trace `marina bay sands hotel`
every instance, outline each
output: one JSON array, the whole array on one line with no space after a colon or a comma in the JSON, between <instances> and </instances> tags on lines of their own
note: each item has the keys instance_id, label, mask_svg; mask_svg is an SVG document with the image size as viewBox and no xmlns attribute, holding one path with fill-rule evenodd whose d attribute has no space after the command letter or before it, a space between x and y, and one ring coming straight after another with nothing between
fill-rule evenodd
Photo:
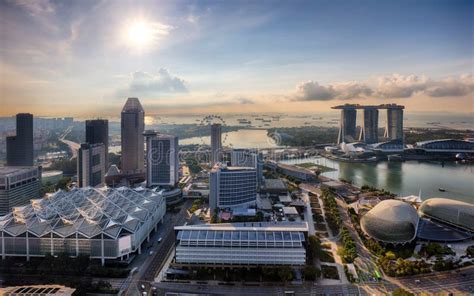
<instances>
[{"instance_id":1,"label":"marina bay sands hotel","mask_svg":"<svg viewBox=\"0 0 474 296\"><path fill-rule=\"evenodd\" d=\"M403 114L404 106L394 104L372 105L347 104L343 105L335 106L331 108L341 110L340 125L337 144L344 142L349 143L357 141L362 141L368 144L371 144L379 142L378 135L378 127L379 109L387 109L387 119L385 129L384 137L390 140L399 140L403 142ZM358 108L363 110L363 121L359 137L357 137L356 124L357 112Z\"/></svg>"}]
</instances>

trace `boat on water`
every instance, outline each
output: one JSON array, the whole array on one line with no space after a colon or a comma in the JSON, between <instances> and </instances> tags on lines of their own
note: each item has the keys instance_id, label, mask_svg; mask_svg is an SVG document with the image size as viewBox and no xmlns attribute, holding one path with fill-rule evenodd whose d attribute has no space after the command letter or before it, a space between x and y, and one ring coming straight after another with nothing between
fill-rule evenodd
<instances>
[{"instance_id":1,"label":"boat on water","mask_svg":"<svg viewBox=\"0 0 474 296\"><path fill-rule=\"evenodd\" d=\"M437 189L441 192L445 192L446 190L446 189L441 187L442 188Z\"/></svg>"},{"instance_id":2,"label":"boat on water","mask_svg":"<svg viewBox=\"0 0 474 296\"><path fill-rule=\"evenodd\" d=\"M251 121L246 119L238 119L238 122L241 124L251 124Z\"/></svg>"}]
</instances>

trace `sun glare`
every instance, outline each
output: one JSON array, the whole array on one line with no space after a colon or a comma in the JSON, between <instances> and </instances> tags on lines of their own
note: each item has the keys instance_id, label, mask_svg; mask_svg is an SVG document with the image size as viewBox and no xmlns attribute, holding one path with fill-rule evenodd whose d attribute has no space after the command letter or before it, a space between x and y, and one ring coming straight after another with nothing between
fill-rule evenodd
<instances>
[{"instance_id":1,"label":"sun glare","mask_svg":"<svg viewBox=\"0 0 474 296\"><path fill-rule=\"evenodd\" d=\"M154 38L153 26L145 21L135 21L131 23L127 26L126 34L127 40L130 47L138 49L145 49L151 45Z\"/></svg>"}]
</instances>

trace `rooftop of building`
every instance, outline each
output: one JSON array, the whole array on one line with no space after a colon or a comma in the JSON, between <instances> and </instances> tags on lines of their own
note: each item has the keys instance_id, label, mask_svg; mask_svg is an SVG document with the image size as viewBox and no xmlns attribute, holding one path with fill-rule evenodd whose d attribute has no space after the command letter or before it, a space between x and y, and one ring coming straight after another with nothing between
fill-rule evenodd
<instances>
[{"instance_id":1,"label":"rooftop of building","mask_svg":"<svg viewBox=\"0 0 474 296\"><path fill-rule=\"evenodd\" d=\"M310 174L314 175L315 174L311 171L307 169L301 168L294 165L292 165L281 163L277 163L278 167L281 168L291 170L297 172L308 174Z\"/></svg>"},{"instance_id":2,"label":"rooftop of building","mask_svg":"<svg viewBox=\"0 0 474 296\"><path fill-rule=\"evenodd\" d=\"M283 213L286 215L298 215L298 213L295 207L283 207Z\"/></svg>"},{"instance_id":3,"label":"rooftop of building","mask_svg":"<svg viewBox=\"0 0 474 296\"><path fill-rule=\"evenodd\" d=\"M350 104L349 104L345 104L343 105L339 105L331 107L333 109L404 109L404 107L403 105L391 104L371 105Z\"/></svg>"},{"instance_id":4,"label":"rooftop of building","mask_svg":"<svg viewBox=\"0 0 474 296\"><path fill-rule=\"evenodd\" d=\"M23 286L16 286L8 287L0 289L0 295L43 295L43 296L60 294L61 295L71 295L75 290L75 289L60 285L25 285Z\"/></svg>"},{"instance_id":5,"label":"rooftop of building","mask_svg":"<svg viewBox=\"0 0 474 296\"><path fill-rule=\"evenodd\" d=\"M472 141L460 139L436 139L432 140L428 140L424 141L416 142L416 146L422 146L428 144L436 143L449 142L454 142L470 144L472 143Z\"/></svg>"},{"instance_id":6,"label":"rooftop of building","mask_svg":"<svg viewBox=\"0 0 474 296\"><path fill-rule=\"evenodd\" d=\"M7 176L14 175L29 172L29 171L38 169L38 167L36 166L4 166L0 167L0 176L5 177L9 177Z\"/></svg>"},{"instance_id":7,"label":"rooftop of building","mask_svg":"<svg viewBox=\"0 0 474 296\"><path fill-rule=\"evenodd\" d=\"M238 230L243 231L296 231L308 232L308 226L307 222L245 222L243 223L229 223L207 224L192 225L182 226L177 226L173 229L178 230L205 230L228 231L234 231Z\"/></svg>"},{"instance_id":8,"label":"rooftop of building","mask_svg":"<svg viewBox=\"0 0 474 296\"><path fill-rule=\"evenodd\" d=\"M32 199L28 205L13 208L11 213L0 217L0 230L14 236L19 236L27 231L32 234L39 237L51 232L63 237L67 237L76 233L86 237L91 238L102 233L107 236L115 239L121 234L122 230L129 233L135 233L145 221L149 219L163 201L163 197L150 189L140 188L131 189L126 187L122 187L115 189L106 187L98 188L86 187L82 188L76 188L68 192L60 190L49 196L38 199Z\"/></svg>"},{"instance_id":9,"label":"rooftop of building","mask_svg":"<svg viewBox=\"0 0 474 296\"><path fill-rule=\"evenodd\" d=\"M266 189L277 190L287 190L287 186L283 180L279 179L265 179L265 183L264 184Z\"/></svg>"},{"instance_id":10,"label":"rooftop of building","mask_svg":"<svg viewBox=\"0 0 474 296\"><path fill-rule=\"evenodd\" d=\"M63 171L57 170L52 170L50 171L43 171L42 173L42 177L46 177L55 176L63 174Z\"/></svg>"},{"instance_id":11,"label":"rooftop of building","mask_svg":"<svg viewBox=\"0 0 474 296\"><path fill-rule=\"evenodd\" d=\"M214 172L218 170L219 169L222 171L235 171L233 172L242 171L255 171L255 168L251 167L232 166L228 166L224 164L220 163L217 163L212 169Z\"/></svg>"},{"instance_id":12,"label":"rooftop of building","mask_svg":"<svg viewBox=\"0 0 474 296\"><path fill-rule=\"evenodd\" d=\"M128 98L122 110L122 112L144 112L144 110L138 98Z\"/></svg>"}]
</instances>

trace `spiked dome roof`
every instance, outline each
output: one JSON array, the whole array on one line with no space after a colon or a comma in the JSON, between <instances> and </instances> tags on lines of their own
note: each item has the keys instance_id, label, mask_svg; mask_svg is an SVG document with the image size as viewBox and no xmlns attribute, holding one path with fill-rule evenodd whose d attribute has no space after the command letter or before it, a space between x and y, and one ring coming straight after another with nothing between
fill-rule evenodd
<instances>
[{"instance_id":1,"label":"spiked dome roof","mask_svg":"<svg viewBox=\"0 0 474 296\"><path fill-rule=\"evenodd\" d=\"M13 208L12 213L0 217L0 230L13 236L19 236L26 232L35 236L39 237L53 233L61 237L68 237L77 234L90 239L101 234L114 239L118 238L121 233L135 233L140 227L157 209L163 201L163 197L152 190L143 188L133 189L123 187L115 189L105 187L99 189L86 187L84 188L77 188L69 192L59 191L46 198L31 200L29 205Z\"/></svg>"}]
</instances>

